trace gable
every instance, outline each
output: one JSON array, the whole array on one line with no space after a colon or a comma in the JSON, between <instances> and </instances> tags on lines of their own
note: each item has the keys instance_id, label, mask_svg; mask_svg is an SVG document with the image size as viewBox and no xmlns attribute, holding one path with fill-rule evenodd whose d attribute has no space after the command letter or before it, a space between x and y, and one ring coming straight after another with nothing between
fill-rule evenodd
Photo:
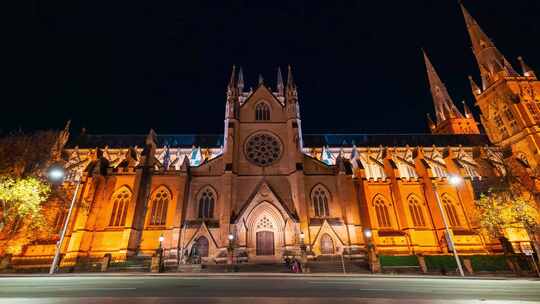
<instances>
[{"instance_id":1,"label":"gable","mask_svg":"<svg viewBox=\"0 0 540 304\"><path fill-rule=\"evenodd\" d=\"M255 112L256 106L260 103L265 103L270 109L270 122L286 122L286 117L284 112L284 106L272 93L264 84L258 86L255 90L241 106L240 109L240 120L243 122L256 122L255 117Z\"/></svg>"}]
</instances>

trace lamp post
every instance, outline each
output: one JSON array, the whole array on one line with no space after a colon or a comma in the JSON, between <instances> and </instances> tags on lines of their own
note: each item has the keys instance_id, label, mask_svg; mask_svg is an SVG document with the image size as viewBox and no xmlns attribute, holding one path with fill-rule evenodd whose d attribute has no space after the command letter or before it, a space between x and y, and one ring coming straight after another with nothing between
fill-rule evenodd
<instances>
[{"instance_id":1,"label":"lamp post","mask_svg":"<svg viewBox=\"0 0 540 304\"><path fill-rule=\"evenodd\" d=\"M301 231L299 235L300 245L301 267L302 271L307 272L308 272L307 266L306 249L307 249L305 243L305 236L304 232Z\"/></svg>"},{"instance_id":2,"label":"lamp post","mask_svg":"<svg viewBox=\"0 0 540 304\"><path fill-rule=\"evenodd\" d=\"M158 272L162 272L163 270L163 245L164 237L162 233L159 237L159 241L158 256L158 261L159 265L158 268Z\"/></svg>"},{"instance_id":3,"label":"lamp post","mask_svg":"<svg viewBox=\"0 0 540 304\"><path fill-rule=\"evenodd\" d=\"M452 251L457 264L460 275L464 278L464 273L457 251L453 237L450 231L447 219L439 196L438 191L437 185L433 182L433 186L438 207L442 217L445 228L445 237ZM455 186L459 185L462 181L461 177L455 175L451 175L448 179L449 183Z\"/></svg>"},{"instance_id":4,"label":"lamp post","mask_svg":"<svg viewBox=\"0 0 540 304\"><path fill-rule=\"evenodd\" d=\"M233 265L234 253L234 247L233 243L234 239L234 235L231 233L228 234L229 246L228 246L230 257L230 264Z\"/></svg>"},{"instance_id":5,"label":"lamp post","mask_svg":"<svg viewBox=\"0 0 540 304\"><path fill-rule=\"evenodd\" d=\"M76 200L80 186L81 179L79 175L76 175L75 178L76 185L71 202L61 233L60 238L56 245L54 258L49 271L50 275L54 274L59 263L60 256L61 250L67 229L70 221L71 216ZM63 183L66 177L66 173L65 169L61 166L57 165L52 165L47 172L47 177L50 182L57 184Z\"/></svg>"}]
</instances>

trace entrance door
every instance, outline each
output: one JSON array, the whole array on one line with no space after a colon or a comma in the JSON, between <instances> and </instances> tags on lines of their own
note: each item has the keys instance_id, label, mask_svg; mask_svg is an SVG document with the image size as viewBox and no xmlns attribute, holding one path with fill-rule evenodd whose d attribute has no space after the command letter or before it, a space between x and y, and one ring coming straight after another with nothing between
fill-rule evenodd
<instances>
[{"instance_id":1,"label":"entrance door","mask_svg":"<svg viewBox=\"0 0 540 304\"><path fill-rule=\"evenodd\" d=\"M198 256L203 257L208 257L209 250L209 243L207 238L203 236L202 236L198 238L194 245L195 249L196 248Z\"/></svg>"},{"instance_id":2,"label":"entrance door","mask_svg":"<svg viewBox=\"0 0 540 304\"><path fill-rule=\"evenodd\" d=\"M256 233L256 254L261 256L268 255L274 255L274 233L270 231L260 231Z\"/></svg>"},{"instance_id":3,"label":"entrance door","mask_svg":"<svg viewBox=\"0 0 540 304\"><path fill-rule=\"evenodd\" d=\"M320 240L320 246L321 254L334 254L334 250L333 241L331 237L327 234L323 234Z\"/></svg>"}]
</instances>

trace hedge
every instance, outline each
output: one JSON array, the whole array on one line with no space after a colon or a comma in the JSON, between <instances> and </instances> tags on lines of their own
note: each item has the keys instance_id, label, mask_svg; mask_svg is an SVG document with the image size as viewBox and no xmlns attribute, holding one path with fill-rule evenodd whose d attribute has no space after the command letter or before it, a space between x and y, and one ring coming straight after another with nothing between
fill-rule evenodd
<instances>
[{"instance_id":1,"label":"hedge","mask_svg":"<svg viewBox=\"0 0 540 304\"><path fill-rule=\"evenodd\" d=\"M443 270L450 271L457 269L457 264L453 255L437 255L435 256L425 256L425 260L428 270L433 271L439 271Z\"/></svg>"},{"instance_id":2,"label":"hedge","mask_svg":"<svg viewBox=\"0 0 540 304\"><path fill-rule=\"evenodd\" d=\"M533 268L531 264L531 259L529 256L523 255L517 255L515 256L518 264L522 271L533 271Z\"/></svg>"},{"instance_id":3,"label":"hedge","mask_svg":"<svg viewBox=\"0 0 540 304\"><path fill-rule=\"evenodd\" d=\"M511 271L506 261L506 256L500 255L478 255L476 256L470 256L472 267L474 271Z\"/></svg>"},{"instance_id":4,"label":"hedge","mask_svg":"<svg viewBox=\"0 0 540 304\"><path fill-rule=\"evenodd\" d=\"M386 267L405 266L403 267L409 266L413 267L415 266L419 266L417 257L414 255L408 255L406 256L380 256L380 260L381 266Z\"/></svg>"}]
</instances>

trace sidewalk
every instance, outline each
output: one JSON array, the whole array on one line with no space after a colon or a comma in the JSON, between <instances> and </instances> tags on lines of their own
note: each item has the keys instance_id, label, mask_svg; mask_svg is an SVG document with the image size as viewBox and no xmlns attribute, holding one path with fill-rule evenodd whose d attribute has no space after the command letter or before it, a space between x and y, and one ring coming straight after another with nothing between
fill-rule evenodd
<instances>
[{"instance_id":1,"label":"sidewalk","mask_svg":"<svg viewBox=\"0 0 540 304\"><path fill-rule=\"evenodd\" d=\"M242 278L248 277L265 278L293 278L297 279L308 278L362 278L385 279L442 279L465 280L513 280L536 281L540 281L539 277L489 276L467 276L463 277L455 276L429 275L417 275L397 274L393 275L385 274L348 274L326 273L306 274L284 273L184 273L178 272L156 273L126 272L118 273L64 273L52 275L54 277L201 277L216 278L220 277L235 278L233 277ZM12 274L7 273L0 274L0 278L33 277L52 277L48 274Z\"/></svg>"}]
</instances>

